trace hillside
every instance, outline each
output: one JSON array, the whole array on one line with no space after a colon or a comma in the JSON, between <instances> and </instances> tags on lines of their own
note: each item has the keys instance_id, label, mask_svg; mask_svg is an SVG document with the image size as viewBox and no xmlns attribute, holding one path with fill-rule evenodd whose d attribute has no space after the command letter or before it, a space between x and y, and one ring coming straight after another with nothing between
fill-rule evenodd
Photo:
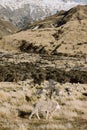
<instances>
[{"instance_id":1,"label":"hillside","mask_svg":"<svg viewBox=\"0 0 87 130\"><path fill-rule=\"evenodd\" d=\"M33 24L25 26L27 27L23 29L25 30L30 29L31 29L35 28L37 25L37 28L48 28L46 27L51 28L55 27L55 28L67 23L67 22L74 21L76 20L80 22L80 20L86 20L87 18L87 5L83 6L82 5L78 5L78 6L71 9L67 11L62 10L59 12L58 12L54 15L50 16L45 19L40 21L40 20L36 22L33 23Z\"/></svg>"},{"instance_id":2,"label":"hillside","mask_svg":"<svg viewBox=\"0 0 87 130\"><path fill-rule=\"evenodd\" d=\"M10 34L16 33L18 29L17 28L16 26L15 26L10 22L0 19L0 37Z\"/></svg>"},{"instance_id":3,"label":"hillside","mask_svg":"<svg viewBox=\"0 0 87 130\"><path fill-rule=\"evenodd\" d=\"M87 15L87 6L78 6L76 7L62 13L60 13L48 18L46 18L46 20L34 23L31 27L28 27L31 29L24 29L24 31L22 31L13 35L8 36L1 40L0 43L0 48L11 51L16 51L21 52L19 51L25 52L32 53L55 54L62 53L73 55L83 55L87 54ZM15 44L12 44L13 43Z\"/></svg>"}]
</instances>

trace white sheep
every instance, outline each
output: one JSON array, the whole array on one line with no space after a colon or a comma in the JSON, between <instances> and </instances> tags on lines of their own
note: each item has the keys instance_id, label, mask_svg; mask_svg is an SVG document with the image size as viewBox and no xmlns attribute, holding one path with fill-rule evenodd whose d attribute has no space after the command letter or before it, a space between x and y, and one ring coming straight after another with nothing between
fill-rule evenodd
<instances>
[{"instance_id":1,"label":"white sheep","mask_svg":"<svg viewBox=\"0 0 87 130\"><path fill-rule=\"evenodd\" d=\"M59 108L60 110L60 107L57 101L47 100L46 102L45 100L43 101L44 100L40 101L37 102L35 107L32 112L29 118L30 120L31 118L34 114L36 115L39 120L40 118L39 114L42 113L40 114L46 113L46 119L51 118L49 117L53 118L52 117L56 110L57 111Z\"/></svg>"}]
</instances>

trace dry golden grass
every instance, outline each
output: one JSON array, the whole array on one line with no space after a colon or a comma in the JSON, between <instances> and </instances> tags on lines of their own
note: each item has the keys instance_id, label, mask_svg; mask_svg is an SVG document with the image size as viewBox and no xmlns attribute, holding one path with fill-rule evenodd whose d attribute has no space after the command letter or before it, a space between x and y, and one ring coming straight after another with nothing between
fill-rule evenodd
<instances>
[{"instance_id":1,"label":"dry golden grass","mask_svg":"<svg viewBox=\"0 0 87 130\"><path fill-rule=\"evenodd\" d=\"M11 97L9 93L5 92L2 90L0 90L0 100L1 102L6 101L8 101L10 98Z\"/></svg>"}]
</instances>

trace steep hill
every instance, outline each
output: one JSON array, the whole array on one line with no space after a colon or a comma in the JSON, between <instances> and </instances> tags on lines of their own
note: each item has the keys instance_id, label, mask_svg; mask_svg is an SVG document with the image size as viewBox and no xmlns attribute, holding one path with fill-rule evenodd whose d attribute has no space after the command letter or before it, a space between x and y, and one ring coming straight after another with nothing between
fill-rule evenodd
<instances>
[{"instance_id":1,"label":"steep hill","mask_svg":"<svg viewBox=\"0 0 87 130\"><path fill-rule=\"evenodd\" d=\"M40 20L36 22L34 22L34 23L30 25L30 23L28 26L28 23L24 29L25 30L30 29L34 29L34 28L38 29L43 28L48 28L46 27L50 28L54 28L55 26L55 28L67 23L67 22L74 21L76 20L80 22L82 20L86 20L87 18L87 5L83 6L81 5L79 5L67 11L62 10L62 11L59 12L54 15L50 16L45 19L40 21Z\"/></svg>"}]
</instances>

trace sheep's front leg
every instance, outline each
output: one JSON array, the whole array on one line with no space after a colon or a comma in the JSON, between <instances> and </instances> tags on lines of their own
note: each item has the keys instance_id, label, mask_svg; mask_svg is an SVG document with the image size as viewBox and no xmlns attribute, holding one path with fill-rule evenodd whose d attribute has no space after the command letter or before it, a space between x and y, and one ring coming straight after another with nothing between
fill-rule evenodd
<instances>
[{"instance_id":1,"label":"sheep's front leg","mask_svg":"<svg viewBox=\"0 0 87 130\"><path fill-rule=\"evenodd\" d=\"M32 112L30 116L29 115L29 119L31 119L34 113Z\"/></svg>"}]
</instances>

